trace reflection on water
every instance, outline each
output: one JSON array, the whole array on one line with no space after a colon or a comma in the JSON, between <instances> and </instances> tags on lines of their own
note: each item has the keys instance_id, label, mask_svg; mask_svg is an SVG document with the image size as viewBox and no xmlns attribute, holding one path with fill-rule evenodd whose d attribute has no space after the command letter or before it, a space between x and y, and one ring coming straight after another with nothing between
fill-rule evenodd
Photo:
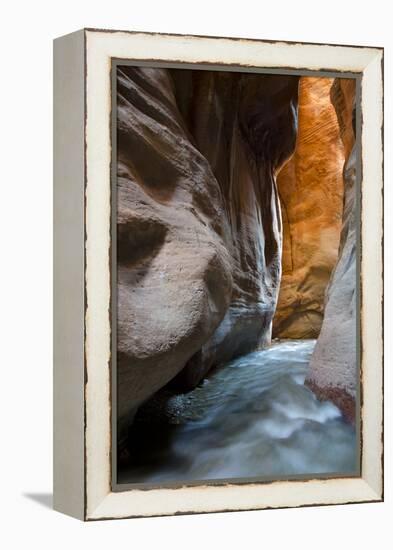
<instances>
[{"instance_id":1,"label":"reflection on water","mask_svg":"<svg viewBox=\"0 0 393 550\"><path fill-rule=\"evenodd\" d=\"M232 361L209 375L200 386L187 394L175 395L168 390L163 390L139 411L129 437L129 458L119 466L118 482L152 483L254 477L282 477L299 474L356 473L356 441L355 430L343 420L339 410L330 402L319 402L303 384L309 359L316 340L289 340L274 343L269 349L248 354Z\"/></svg>"}]
</instances>

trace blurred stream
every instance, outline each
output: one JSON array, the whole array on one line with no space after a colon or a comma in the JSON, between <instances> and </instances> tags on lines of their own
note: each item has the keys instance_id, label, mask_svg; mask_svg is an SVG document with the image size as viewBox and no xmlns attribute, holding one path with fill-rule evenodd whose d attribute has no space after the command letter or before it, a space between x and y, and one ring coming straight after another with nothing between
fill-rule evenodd
<instances>
[{"instance_id":1,"label":"blurred stream","mask_svg":"<svg viewBox=\"0 0 393 550\"><path fill-rule=\"evenodd\" d=\"M162 390L139 410L129 437L129 458L118 465L118 483L153 483L210 480L227 478L282 477L303 474L352 474L356 473L357 455L356 435L354 428L345 422L339 410L330 402L319 402L311 391L303 385L309 360L316 340L286 340L273 342L270 348L240 357L213 371L197 388L186 394L176 395L168 389Z\"/></svg>"}]
</instances>

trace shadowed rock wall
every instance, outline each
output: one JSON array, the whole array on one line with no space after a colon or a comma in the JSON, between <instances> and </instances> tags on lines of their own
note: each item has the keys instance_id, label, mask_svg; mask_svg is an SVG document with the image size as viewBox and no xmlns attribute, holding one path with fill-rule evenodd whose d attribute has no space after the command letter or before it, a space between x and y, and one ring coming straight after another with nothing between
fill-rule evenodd
<instances>
[{"instance_id":1,"label":"shadowed rock wall","mask_svg":"<svg viewBox=\"0 0 393 550\"><path fill-rule=\"evenodd\" d=\"M120 434L142 402L170 381L185 389L195 386L213 365L269 343L281 272L281 218L275 178L280 167L292 153L295 145L297 120L297 77L190 71L173 70L121 67L118 74L118 406Z\"/></svg>"},{"instance_id":2,"label":"shadowed rock wall","mask_svg":"<svg viewBox=\"0 0 393 550\"><path fill-rule=\"evenodd\" d=\"M356 353L356 193L355 116L355 81L351 79L336 79L331 92L332 102L336 110L345 152L344 180L345 186L343 217L343 224L340 239L339 258L327 290L325 312L322 328L310 363L310 367L306 382L320 399L332 399L341 408L348 419L353 421L355 414L355 402L357 382Z\"/></svg>"},{"instance_id":3,"label":"shadowed rock wall","mask_svg":"<svg viewBox=\"0 0 393 550\"><path fill-rule=\"evenodd\" d=\"M341 138L337 115L329 94L334 79L318 77L301 77L299 89L298 134L295 153L278 175L277 183L281 201L283 222L283 250L282 267L283 271L277 308L273 326L273 336L283 338L316 338L319 334L323 320L325 293L332 271L337 261L342 218L344 147Z\"/></svg>"}]
</instances>

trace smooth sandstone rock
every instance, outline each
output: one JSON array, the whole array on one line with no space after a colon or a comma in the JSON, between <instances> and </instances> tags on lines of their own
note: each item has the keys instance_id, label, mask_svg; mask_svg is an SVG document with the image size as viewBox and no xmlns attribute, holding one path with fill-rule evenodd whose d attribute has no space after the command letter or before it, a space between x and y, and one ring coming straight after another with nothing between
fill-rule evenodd
<instances>
[{"instance_id":1,"label":"smooth sandstone rock","mask_svg":"<svg viewBox=\"0 0 393 550\"><path fill-rule=\"evenodd\" d=\"M327 292L324 318L321 331L311 360L306 382L320 399L331 399L340 407L349 421L354 421L358 377L356 355L356 303L357 299L356 278L356 184L355 109L355 81L350 79L336 79L331 92L332 102L336 109L346 156L344 171L345 193L343 215L343 223L340 240L339 258L331 278Z\"/></svg>"},{"instance_id":2,"label":"smooth sandstone rock","mask_svg":"<svg viewBox=\"0 0 393 550\"><path fill-rule=\"evenodd\" d=\"M224 229L224 216L219 188L208 163L191 141L188 131L176 105L173 82L168 70L125 67L118 71L118 184L117 188L118 256L118 321L117 325L118 353L118 402L119 432L130 421L139 404L163 386L181 370L187 361L213 333L223 318L229 303L232 289L231 258L220 235Z\"/></svg>"},{"instance_id":3,"label":"smooth sandstone rock","mask_svg":"<svg viewBox=\"0 0 393 550\"><path fill-rule=\"evenodd\" d=\"M295 153L278 175L277 183L281 201L283 222L283 256L282 261L283 271L277 308L273 326L273 336L281 338L316 338L320 332L324 312L325 292L333 269L337 261L342 220L344 147L340 135L340 130L336 112L329 95L334 79L319 77L301 77L299 89L298 134Z\"/></svg>"},{"instance_id":4,"label":"smooth sandstone rock","mask_svg":"<svg viewBox=\"0 0 393 550\"><path fill-rule=\"evenodd\" d=\"M230 305L222 322L213 335L191 359L175 381L184 389L193 388L212 366L269 344L271 340L271 326L276 307L281 271L282 226L279 200L276 184L276 173L293 152L296 138L298 78L290 77L200 71L189 71L188 76L188 94L184 89L187 78L174 72L175 82L179 81L178 98L185 119L198 148L209 162L220 188L226 220L223 239L232 259L233 288Z\"/></svg>"},{"instance_id":5,"label":"smooth sandstone rock","mask_svg":"<svg viewBox=\"0 0 393 550\"><path fill-rule=\"evenodd\" d=\"M180 73L175 70L121 67L118 76L118 407L120 437L139 405L171 380L183 389L194 387L213 365L269 343L281 272L281 218L275 178L280 167L293 152L296 136L298 78L294 77L192 71Z\"/></svg>"}]
</instances>

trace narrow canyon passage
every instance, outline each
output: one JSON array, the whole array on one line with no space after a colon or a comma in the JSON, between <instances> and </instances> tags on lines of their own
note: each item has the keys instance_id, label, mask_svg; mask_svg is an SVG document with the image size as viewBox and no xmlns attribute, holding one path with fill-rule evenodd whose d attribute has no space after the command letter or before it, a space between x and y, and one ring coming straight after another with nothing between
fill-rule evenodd
<instances>
[{"instance_id":1,"label":"narrow canyon passage","mask_svg":"<svg viewBox=\"0 0 393 550\"><path fill-rule=\"evenodd\" d=\"M121 66L118 70L117 171L117 393L118 483L175 482L213 479L356 473L358 458L355 411L357 386L356 331L355 113L355 87L350 79Z\"/></svg>"},{"instance_id":2,"label":"narrow canyon passage","mask_svg":"<svg viewBox=\"0 0 393 550\"><path fill-rule=\"evenodd\" d=\"M303 385L315 340L277 340L267 349L242 356L213 371L196 389L184 394L179 394L170 389L162 390L139 410L129 436L128 451L119 470L119 483L152 483L259 477L270 478L305 474L309 475L356 472L356 440L354 428L344 420L338 408L329 401L321 402Z\"/></svg>"}]
</instances>

